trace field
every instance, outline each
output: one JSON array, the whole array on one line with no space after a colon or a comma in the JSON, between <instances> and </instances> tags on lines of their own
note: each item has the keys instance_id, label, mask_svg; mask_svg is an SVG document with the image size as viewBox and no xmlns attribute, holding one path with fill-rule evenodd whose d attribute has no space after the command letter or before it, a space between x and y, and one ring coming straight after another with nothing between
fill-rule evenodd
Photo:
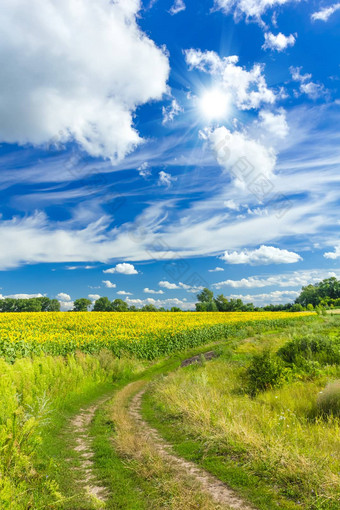
<instances>
[{"instance_id":1,"label":"field","mask_svg":"<svg viewBox=\"0 0 340 510\"><path fill-rule=\"evenodd\" d=\"M22 313L18 314L6 313L0 314L0 355L11 362L17 357L45 353L55 355L66 355L79 350L86 353L94 353L106 348L116 355L129 354L142 358L152 359L179 349L193 346L222 337L226 337L242 325L256 322L260 326L263 321L273 323L297 319L299 315L285 312L237 313L122 313L85 312L81 313ZM304 316L312 315L305 312Z\"/></svg>"},{"instance_id":2,"label":"field","mask_svg":"<svg viewBox=\"0 0 340 510\"><path fill-rule=\"evenodd\" d=\"M336 402L329 407L329 394L336 396L339 373L339 317L320 317L316 314L265 313L64 313L0 314L0 322L2 358L0 362L0 508L13 510L44 509L94 510L99 508L134 510L198 508L205 510L237 508L232 503L236 497L217 502L201 483L176 465L183 458L193 461L234 489L241 508L269 510L306 508L310 509L335 510L337 506L339 475L339 420ZM217 357L209 362L202 361L181 369L182 360L212 349ZM174 447L174 454L168 459L156 439L158 433ZM143 422L140 416L140 404L136 397L142 401ZM149 433L150 423L158 432Z\"/></svg>"}]
</instances>

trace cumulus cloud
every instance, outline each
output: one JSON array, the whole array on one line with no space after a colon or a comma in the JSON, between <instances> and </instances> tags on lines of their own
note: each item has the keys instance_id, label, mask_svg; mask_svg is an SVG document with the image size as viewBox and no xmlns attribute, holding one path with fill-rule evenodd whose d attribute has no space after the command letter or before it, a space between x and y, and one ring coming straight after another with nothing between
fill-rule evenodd
<instances>
[{"instance_id":1,"label":"cumulus cloud","mask_svg":"<svg viewBox=\"0 0 340 510\"><path fill-rule=\"evenodd\" d=\"M145 287L143 291L144 293L153 294L163 294L165 293L161 290L159 290L157 291L152 289L146 288Z\"/></svg>"},{"instance_id":2,"label":"cumulus cloud","mask_svg":"<svg viewBox=\"0 0 340 510\"><path fill-rule=\"evenodd\" d=\"M186 8L186 6L183 0L175 0L169 12L170 12L171 15L179 14L178 13L185 10Z\"/></svg>"},{"instance_id":3,"label":"cumulus cloud","mask_svg":"<svg viewBox=\"0 0 340 510\"><path fill-rule=\"evenodd\" d=\"M137 15L140 8L139 0L93 1L87 0L32 0L32 2L3 0L0 21L0 61L2 76L0 87L1 102L0 107L0 140L9 143L30 144L61 143L74 140L79 143L85 151L94 156L108 157L114 160L121 159L142 141L133 124L134 112L138 106L152 100L159 100L167 90L166 84L169 72L169 62L164 50L157 47L154 43L137 25Z\"/></svg>"},{"instance_id":4,"label":"cumulus cloud","mask_svg":"<svg viewBox=\"0 0 340 510\"><path fill-rule=\"evenodd\" d=\"M326 89L325 89L324 85L316 83L311 81L312 75L309 73L301 74L301 67L295 67L291 66L290 70L293 80L299 82L300 93L306 94L311 99L315 100L327 93Z\"/></svg>"},{"instance_id":5,"label":"cumulus cloud","mask_svg":"<svg viewBox=\"0 0 340 510\"><path fill-rule=\"evenodd\" d=\"M66 293L60 292L62 293L57 294L56 298L61 301L63 301L67 302L71 301L71 296Z\"/></svg>"},{"instance_id":6,"label":"cumulus cloud","mask_svg":"<svg viewBox=\"0 0 340 510\"><path fill-rule=\"evenodd\" d=\"M133 295L132 293L124 291L118 291L117 294L120 295L128 296Z\"/></svg>"},{"instance_id":7,"label":"cumulus cloud","mask_svg":"<svg viewBox=\"0 0 340 510\"><path fill-rule=\"evenodd\" d=\"M0 299L12 298L13 299L26 299L43 297L46 296L40 293L34 294L28 294L20 293L18 294L14 294L2 296L4 295L0 294Z\"/></svg>"},{"instance_id":8,"label":"cumulus cloud","mask_svg":"<svg viewBox=\"0 0 340 510\"><path fill-rule=\"evenodd\" d=\"M228 200L224 201L224 206L228 209L232 210L237 211L240 209L240 205L236 203L233 199Z\"/></svg>"},{"instance_id":9,"label":"cumulus cloud","mask_svg":"<svg viewBox=\"0 0 340 510\"><path fill-rule=\"evenodd\" d=\"M159 174L158 184L161 185L168 187L170 187L173 182L177 180L177 178L172 176L170 174L163 171L160 171Z\"/></svg>"},{"instance_id":10,"label":"cumulus cloud","mask_svg":"<svg viewBox=\"0 0 340 510\"><path fill-rule=\"evenodd\" d=\"M263 176L269 179L273 174L276 162L276 155L273 149L249 137L248 135L238 131L232 132L223 126L212 130L207 129L200 135L205 137L210 143L220 166L230 173L237 184L244 188L247 183L253 182L259 177Z\"/></svg>"},{"instance_id":11,"label":"cumulus cloud","mask_svg":"<svg viewBox=\"0 0 340 510\"><path fill-rule=\"evenodd\" d=\"M289 127L286 118L286 111L282 108L276 113L266 110L261 110L259 113L259 126L267 132L265 133L280 139L284 139L288 135L289 131Z\"/></svg>"},{"instance_id":12,"label":"cumulus cloud","mask_svg":"<svg viewBox=\"0 0 340 510\"><path fill-rule=\"evenodd\" d=\"M318 11L313 13L311 16L312 21L320 20L325 22L328 21L329 17L333 14L338 10L340 9L340 3L335 3L328 7L325 7Z\"/></svg>"},{"instance_id":13,"label":"cumulus cloud","mask_svg":"<svg viewBox=\"0 0 340 510\"><path fill-rule=\"evenodd\" d=\"M326 278L333 276L338 277L337 273L316 269L317 270L297 271L281 274L277 274L264 277L258 276L253 276L236 280L229 279L213 284L212 287L219 289L226 286L233 288L260 288L272 286L277 287L302 287L312 283L316 283Z\"/></svg>"},{"instance_id":14,"label":"cumulus cloud","mask_svg":"<svg viewBox=\"0 0 340 510\"><path fill-rule=\"evenodd\" d=\"M118 273L119 274L129 275L138 274L138 272L135 268L134 265L127 263L119 263L113 268L108 269L103 271L103 273L110 274Z\"/></svg>"},{"instance_id":15,"label":"cumulus cloud","mask_svg":"<svg viewBox=\"0 0 340 510\"><path fill-rule=\"evenodd\" d=\"M159 284L160 287L165 288L171 290L179 289L180 288L177 284L171 283L167 281L160 281Z\"/></svg>"},{"instance_id":16,"label":"cumulus cloud","mask_svg":"<svg viewBox=\"0 0 340 510\"><path fill-rule=\"evenodd\" d=\"M295 45L296 40L293 34L286 36L280 32L276 35L270 32L264 33L265 41L262 47L264 49L269 49L273 51L277 51L279 52L284 51L287 47Z\"/></svg>"},{"instance_id":17,"label":"cumulus cloud","mask_svg":"<svg viewBox=\"0 0 340 510\"><path fill-rule=\"evenodd\" d=\"M245 295L233 294L227 297L234 299L241 299L245 302L252 302L258 306L263 306L269 304L282 304L293 301L297 297L299 296L299 292L295 291L272 291L274 292L260 294L250 295L252 294Z\"/></svg>"},{"instance_id":18,"label":"cumulus cloud","mask_svg":"<svg viewBox=\"0 0 340 510\"><path fill-rule=\"evenodd\" d=\"M339 245L335 247L333 252L326 252L324 253L324 257L328 259L335 260L339 258L340 258L340 245Z\"/></svg>"},{"instance_id":19,"label":"cumulus cloud","mask_svg":"<svg viewBox=\"0 0 340 510\"><path fill-rule=\"evenodd\" d=\"M235 55L222 58L214 51L209 51L203 52L198 49L190 49L185 51L185 58L190 70L197 69L203 72L213 75L220 81L220 88L235 104L240 110L246 110L259 108L263 104L271 104L275 102L275 95L273 91L268 88L263 72L263 66L259 64L255 64L248 72L244 67L237 65L239 57Z\"/></svg>"},{"instance_id":20,"label":"cumulus cloud","mask_svg":"<svg viewBox=\"0 0 340 510\"><path fill-rule=\"evenodd\" d=\"M293 0L215 0L215 8L222 10L226 14L233 13L236 20L244 16L248 19L249 18L254 18L258 19L269 9L281 6Z\"/></svg>"},{"instance_id":21,"label":"cumulus cloud","mask_svg":"<svg viewBox=\"0 0 340 510\"><path fill-rule=\"evenodd\" d=\"M126 298L126 302L127 302L129 306L136 306L138 309L146 305L151 304L159 308L162 307L169 308L174 307L178 307L184 310L191 310L195 309L195 303L191 302L187 302L185 299L181 300L177 298L173 298L165 299L164 300L151 298L141 299L136 299Z\"/></svg>"},{"instance_id":22,"label":"cumulus cloud","mask_svg":"<svg viewBox=\"0 0 340 510\"><path fill-rule=\"evenodd\" d=\"M166 107L163 106L162 109L163 120L162 122L164 125L174 120L175 116L176 116L184 110L181 107L178 103L176 99L173 99L170 106Z\"/></svg>"},{"instance_id":23,"label":"cumulus cloud","mask_svg":"<svg viewBox=\"0 0 340 510\"><path fill-rule=\"evenodd\" d=\"M296 253L284 249L280 249L275 247L262 245L260 248L253 250L249 250L245 249L238 252L237 251L231 252L226 251L221 259L230 264L245 264L256 265L279 264L295 263L302 260L301 256Z\"/></svg>"},{"instance_id":24,"label":"cumulus cloud","mask_svg":"<svg viewBox=\"0 0 340 510\"><path fill-rule=\"evenodd\" d=\"M108 280L104 280L101 282L105 284L104 285L108 288L116 288L116 284L115 284Z\"/></svg>"},{"instance_id":25,"label":"cumulus cloud","mask_svg":"<svg viewBox=\"0 0 340 510\"><path fill-rule=\"evenodd\" d=\"M220 267L217 267L213 269L209 269L208 272L220 272L224 271L224 269Z\"/></svg>"},{"instance_id":26,"label":"cumulus cloud","mask_svg":"<svg viewBox=\"0 0 340 510\"><path fill-rule=\"evenodd\" d=\"M101 296L98 294L89 294L88 297L91 301L97 301Z\"/></svg>"},{"instance_id":27,"label":"cumulus cloud","mask_svg":"<svg viewBox=\"0 0 340 510\"><path fill-rule=\"evenodd\" d=\"M138 171L140 176L144 178L146 178L150 176L151 174L151 170L149 166L148 162L144 162L138 167L137 171Z\"/></svg>"}]
</instances>

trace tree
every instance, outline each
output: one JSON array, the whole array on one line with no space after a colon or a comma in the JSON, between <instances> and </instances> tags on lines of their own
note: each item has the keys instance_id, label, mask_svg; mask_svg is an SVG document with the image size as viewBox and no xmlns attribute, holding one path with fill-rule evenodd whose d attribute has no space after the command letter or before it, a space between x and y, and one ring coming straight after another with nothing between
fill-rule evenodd
<instances>
[{"instance_id":1,"label":"tree","mask_svg":"<svg viewBox=\"0 0 340 510\"><path fill-rule=\"evenodd\" d=\"M60 303L57 299L54 299L50 300L50 301L46 311L49 312L60 312Z\"/></svg>"},{"instance_id":2,"label":"tree","mask_svg":"<svg viewBox=\"0 0 340 510\"><path fill-rule=\"evenodd\" d=\"M178 307L171 307L170 312L181 312L182 310Z\"/></svg>"},{"instance_id":3,"label":"tree","mask_svg":"<svg viewBox=\"0 0 340 510\"><path fill-rule=\"evenodd\" d=\"M93 304L92 303L89 299L85 298L79 298L81 299L76 299L74 302L74 306L73 311L78 312L83 312L88 311L89 307Z\"/></svg>"},{"instance_id":4,"label":"tree","mask_svg":"<svg viewBox=\"0 0 340 510\"><path fill-rule=\"evenodd\" d=\"M94 306L93 311L98 312L107 312L112 311L112 305L108 297L100 297L97 301L96 299Z\"/></svg>"},{"instance_id":5,"label":"tree","mask_svg":"<svg viewBox=\"0 0 340 510\"><path fill-rule=\"evenodd\" d=\"M141 310L143 312L158 312L158 310L153 304L149 304L144 306L143 306Z\"/></svg>"},{"instance_id":6,"label":"tree","mask_svg":"<svg viewBox=\"0 0 340 510\"><path fill-rule=\"evenodd\" d=\"M128 305L126 302L121 299L116 299L112 302L111 307L112 311L117 312L126 312L129 310Z\"/></svg>"},{"instance_id":7,"label":"tree","mask_svg":"<svg viewBox=\"0 0 340 510\"><path fill-rule=\"evenodd\" d=\"M204 303L212 302L214 297L213 292L207 288L204 288L197 296L198 301Z\"/></svg>"}]
</instances>

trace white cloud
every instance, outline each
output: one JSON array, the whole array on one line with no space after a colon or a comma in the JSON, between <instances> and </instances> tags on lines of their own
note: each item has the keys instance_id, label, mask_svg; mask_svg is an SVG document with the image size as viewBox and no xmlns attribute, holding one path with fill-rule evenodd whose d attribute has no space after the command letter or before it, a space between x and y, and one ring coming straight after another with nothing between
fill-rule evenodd
<instances>
[{"instance_id":1,"label":"white cloud","mask_svg":"<svg viewBox=\"0 0 340 510\"><path fill-rule=\"evenodd\" d=\"M183 0L175 0L169 12L170 12L170 14L174 15L186 9L186 6Z\"/></svg>"},{"instance_id":2,"label":"white cloud","mask_svg":"<svg viewBox=\"0 0 340 510\"><path fill-rule=\"evenodd\" d=\"M289 131L289 127L286 118L286 111L282 108L276 113L266 110L261 110L259 113L259 119L260 117L259 126L265 130L268 137L268 134L274 136L278 138L283 139L288 135Z\"/></svg>"},{"instance_id":3,"label":"white cloud","mask_svg":"<svg viewBox=\"0 0 340 510\"><path fill-rule=\"evenodd\" d=\"M261 15L262 15L269 9L275 8L285 4L293 0L215 0L215 7L221 10L227 14L233 13L236 20L245 15L247 19L252 18L260 19Z\"/></svg>"},{"instance_id":4,"label":"white cloud","mask_svg":"<svg viewBox=\"0 0 340 510\"><path fill-rule=\"evenodd\" d=\"M0 62L3 79L0 84L1 106L0 141L12 143L41 145L50 141L53 145L74 139L91 155L120 159L142 141L133 124L133 115L138 106L152 100L159 100L167 90L169 63L165 51L157 47L138 26L136 19L142 3L138 0L118 0L111 2L104 0L58 0L33 0L29 2L22 0L3 0L0 21Z\"/></svg>"},{"instance_id":5,"label":"white cloud","mask_svg":"<svg viewBox=\"0 0 340 510\"><path fill-rule=\"evenodd\" d=\"M165 300L151 298L141 299L135 299L127 298L126 301L129 306L135 306L139 309L145 305L151 304L157 307L157 308L164 307L166 308L177 307L181 308L183 310L191 310L195 309L195 303L191 302L187 302L186 300L181 300L177 298L163 299Z\"/></svg>"},{"instance_id":6,"label":"white cloud","mask_svg":"<svg viewBox=\"0 0 340 510\"><path fill-rule=\"evenodd\" d=\"M101 296L97 294L89 294L88 297L91 301L95 301L99 299Z\"/></svg>"},{"instance_id":7,"label":"white cloud","mask_svg":"<svg viewBox=\"0 0 340 510\"><path fill-rule=\"evenodd\" d=\"M166 107L163 106L162 109L163 120L162 122L164 125L174 120L175 116L176 116L184 110L181 107L178 103L176 99L173 99L170 106Z\"/></svg>"},{"instance_id":8,"label":"white cloud","mask_svg":"<svg viewBox=\"0 0 340 510\"><path fill-rule=\"evenodd\" d=\"M220 267L217 267L213 269L209 269L208 272L220 272L224 271L224 269Z\"/></svg>"},{"instance_id":9,"label":"white cloud","mask_svg":"<svg viewBox=\"0 0 340 510\"><path fill-rule=\"evenodd\" d=\"M264 277L258 276L253 276L239 280L232 280L230 279L213 284L212 287L219 289L223 287L240 288L260 288L272 286L275 287L298 287L300 288L309 284L317 283L326 278L333 276L337 277L340 276L340 272L336 273L317 269L315 270L301 271L297 271L280 274L277 274Z\"/></svg>"},{"instance_id":10,"label":"white cloud","mask_svg":"<svg viewBox=\"0 0 340 510\"><path fill-rule=\"evenodd\" d=\"M67 302L71 301L71 299L70 295L69 295L65 293L61 292L62 293L59 293L56 297L58 300Z\"/></svg>"},{"instance_id":11,"label":"white cloud","mask_svg":"<svg viewBox=\"0 0 340 510\"><path fill-rule=\"evenodd\" d=\"M210 143L220 166L227 170L235 180L236 184L244 189L247 182L252 182L261 176L265 176L268 180L272 177L276 162L276 156L274 150L251 138L245 134L237 131L232 132L223 126L212 130L206 130L202 133Z\"/></svg>"},{"instance_id":12,"label":"white cloud","mask_svg":"<svg viewBox=\"0 0 340 510\"><path fill-rule=\"evenodd\" d=\"M270 32L264 33L265 41L262 47L264 49L268 49L280 52L286 49L286 48L295 44L296 40L293 34L286 36L280 32L276 35Z\"/></svg>"},{"instance_id":13,"label":"white cloud","mask_svg":"<svg viewBox=\"0 0 340 510\"><path fill-rule=\"evenodd\" d=\"M101 282L108 288L116 288L116 284L115 284L108 280L105 280Z\"/></svg>"},{"instance_id":14,"label":"white cloud","mask_svg":"<svg viewBox=\"0 0 340 510\"><path fill-rule=\"evenodd\" d=\"M297 296L298 298L299 292L295 291L272 291L274 292L260 294L250 295L252 294L244 295L234 294L227 296L233 299L242 299L243 302L252 302L258 306L263 306L267 304L284 304L288 302L294 301Z\"/></svg>"},{"instance_id":15,"label":"white cloud","mask_svg":"<svg viewBox=\"0 0 340 510\"><path fill-rule=\"evenodd\" d=\"M152 294L163 294L165 293L161 290L158 291L147 288L144 288L143 292L145 293Z\"/></svg>"},{"instance_id":16,"label":"white cloud","mask_svg":"<svg viewBox=\"0 0 340 510\"><path fill-rule=\"evenodd\" d=\"M328 7L324 7L320 11L314 12L311 16L312 21L320 20L325 22L328 21L329 17L338 10L340 9L340 3L335 3Z\"/></svg>"},{"instance_id":17,"label":"white cloud","mask_svg":"<svg viewBox=\"0 0 340 510\"><path fill-rule=\"evenodd\" d=\"M179 289L180 288L177 284L171 283L167 281L160 281L159 284L160 287L165 288L171 290Z\"/></svg>"},{"instance_id":18,"label":"white cloud","mask_svg":"<svg viewBox=\"0 0 340 510\"><path fill-rule=\"evenodd\" d=\"M63 311L68 311L72 310L74 306L74 302L72 301L59 301L60 305L60 310Z\"/></svg>"},{"instance_id":19,"label":"white cloud","mask_svg":"<svg viewBox=\"0 0 340 510\"><path fill-rule=\"evenodd\" d=\"M143 163L138 167L137 171L138 171L140 176L144 178L146 178L150 176L151 174L151 170L149 167L148 161Z\"/></svg>"},{"instance_id":20,"label":"white cloud","mask_svg":"<svg viewBox=\"0 0 340 510\"><path fill-rule=\"evenodd\" d=\"M81 269L88 270L96 268L94 267L96 266L92 266L86 265L88 266L67 266L66 269L69 270L77 270Z\"/></svg>"},{"instance_id":21,"label":"white cloud","mask_svg":"<svg viewBox=\"0 0 340 510\"><path fill-rule=\"evenodd\" d=\"M235 251L231 252L226 251L221 259L230 264L245 264L256 265L279 264L295 263L302 260L301 256L296 253L284 249L280 249L275 247L262 245L260 248L253 250L249 250L245 249L239 252Z\"/></svg>"},{"instance_id":22,"label":"white cloud","mask_svg":"<svg viewBox=\"0 0 340 510\"><path fill-rule=\"evenodd\" d=\"M138 272L135 268L134 265L127 263L119 263L113 268L108 269L103 271L103 273L109 274L113 274L115 273L129 275L138 274Z\"/></svg>"},{"instance_id":23,"label":"white cloud","mask_svg":"<svg viewBox=\"0 0 340 510\"><path fill-rule=\"evenodd\" d=\"M236 203L233 199L228 200L224 201L224 206L230 210L239 211L240 207L240 205Z\"/></svg>"},{"instance_id":24,"label":"white cloud","mask_svg":"<svg viewBox=\"0 0 340 510\"><path fill-rule=\"evenodd\" d=\"M124 295L126 296L133 295L132 293L124 291L118 291L117 294L120 295Z\"/></svg>"},{"instance_id":25,"label":"white cloud","mask_svg":"<svg viewBox=\"0 0 340 510\"><path fill-rule=\"evenodd\" d=\"M163 185L167 187L170 187L173 182L177 180L177 178L176 177L172 177L171 174L167 173L163 171L160 171L159 174L159 178L158 183L159 185Z\"/></svg>"},{"instance_id":26,"label":"white cloud","mask_svg":"<svg viewBox=\"0 0 340 510\"><path fill-rule=\"evenodd\" d=\"M46 296L40 293L34 294L26 294L20 293L18 294L7 295L3 296L4 295L0 294L0 299L12 298L13 299L26 299L43 297Z\"/></svg>"},{"instance_id":27,"label":"white cloud","mask_svg":"<svg viewBox=\"0 0 340 510\"><path fill-rule=\"evenodd\" d=\"M334 247L334 251L332 252L326 252L324 253L324 257L328 259L335 260L339 258L340 258L340 245Z\"/></svg>"},{"instance_id":28,"label":"white cloud","mask_svg":"<svg viewBox=\"0 0 340 510\"><path fill-rule=\"evenodd\" d=\"M300 84L299 86L300 92L305 94L312 99L315 100L327 93L327 91L324 86L324 85L316 83L311 81L312 75L309 73L301 74L301 67L295 67L291 66L290 70L293 80L299 82Z\"/></svg>"},{"instance_id":29,"label":"white cloud","mask_svg":"<svg viewBox=\"0 0 340 510\"><path fill-rule=\"evenodd\" d=\"M246 110L259 108L263 103L267 103L271 104L275 102L275 96L272 90L267 87L266 81L263 75L263 66L259 64L255 64L248 72L244 67L237 65L239 58L237 55L220 58L215 52L211 51L202 52L201 50L190 49L185 51L185 55L186 61L190 69L197 69L215 76L220 82L220 89L229 97L231 97L236 106L242 110Z\"/></svg>"}]
</instances>

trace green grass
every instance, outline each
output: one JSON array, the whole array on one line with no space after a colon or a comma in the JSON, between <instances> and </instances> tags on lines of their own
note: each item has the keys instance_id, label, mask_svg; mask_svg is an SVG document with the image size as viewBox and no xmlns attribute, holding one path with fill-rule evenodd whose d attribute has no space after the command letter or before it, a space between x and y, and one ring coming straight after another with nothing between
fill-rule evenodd
<instances>
[{"instance_id":1,"label":"green grass","mask_svg":"<svg viewBox=\"0 0 340 510\"><path fill-rule=\"evenodd\" d=\"M258 508L266 510L306 508L332 510L338 509L340 463L339 438L340 422L335 416L317 417L315 411L318 396L329 380L340 378L340 366L322 366L316 374L299 374L296 378L280 387L263 392L253 399L245 394L244 373L253 356L269 346L274 352L291 339L307 335L324 336L331 338L339 335L339 319L332 318L315 322L313 326L300 325L254 336L245 340L235 341L224 349L219 359L199 366L193 366L176 372L152 384L150 392L144 400L143 414L149 422L158 429L167 440L173 443L177 453L200 464L254 503Z\"/></svg>"}]
</instances>

